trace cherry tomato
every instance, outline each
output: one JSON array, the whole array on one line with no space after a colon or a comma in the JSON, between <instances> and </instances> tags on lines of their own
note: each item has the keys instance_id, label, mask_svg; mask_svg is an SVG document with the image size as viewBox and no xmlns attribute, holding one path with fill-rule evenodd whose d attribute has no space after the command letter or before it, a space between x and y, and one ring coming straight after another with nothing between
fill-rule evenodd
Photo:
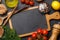
<instances>
[{"instance_id":1,"label":"cherry tomato","mask_svg":"<svg viewBox=\"0 0 60 40\"><path fill-rule=\"evenodd\" d=\"M42 37L44 38L42 39L47 40L47 37L45 36Z\"/></svg>"},{"instance_id":2,"label":"cherry tomato","mask_svg":"<svg viewBox=\"0 0 60 40\"><path fill-rule=\"evenodd\" d=\"M31 40L31 37L28 37L27 40Z\"/></svg>"},{"instance_id":3,"label":"cherry tomato","mask_svg":"<svg viewBox=\"0 0 60 40\"><path fill-rule=\"evenodd\" d=\"M35 4L33 3L35 2L31 1L28 3L32 6Z\"/></svg>"},{"instance_id":4,"label":"cherry tomato","mask_svg":"<svg viewBox=\"0 0 60 40\"><path fill-rule=\"evenodd\" d=\"M27 4L29 4L29 0L25 0L25 4L29 5Z\"/></svg>"},{"instance_id":5,"label":"cherry tomato","mask_svg":"<svg viewBox=\"0 0 60 40\"><path fill-rule=\"evenodd\" d=\"M45 35L49 34L48 33L48 32L45 28L43 31L44 36Z\"/></svg>"},{"instance_id":6,"label":"cherry tomato","mask_svg":"<svg viewBox=\"0 0 60 40\"><path fill-rule=\"evenodd\" d=\"M43 33L42 29L38 28L40 29L37 29L37 33L41 33L42 34Z\"/></svg>"},{"instance_id":7,"label":"cherry tomato","mask_svg":"<svg viewBox=\"0 0 60 40\"><path fill-rule=\"evenodd\" d=\"M21 0L21 3L25 3L25 0Z\"/></svg>"},{"instance_id":8,"label":"cherry tomato","mask_svg":"<svg viewBox=\"0 0 60 40\"><path fill-rule=\"evenodd\" d=\"M34 38L38 37L37 36L37 33L33 33L32 36Z\"/></svg>"}]
</instances>

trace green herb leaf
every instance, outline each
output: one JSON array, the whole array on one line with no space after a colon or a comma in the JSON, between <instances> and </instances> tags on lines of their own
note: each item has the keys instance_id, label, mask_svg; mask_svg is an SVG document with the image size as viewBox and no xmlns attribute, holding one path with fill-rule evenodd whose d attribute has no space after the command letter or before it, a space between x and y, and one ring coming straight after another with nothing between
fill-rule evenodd
<instances>
[{"instance_id":1,"label":"green herb leaf","mask_svg":"<svg viewBox=\"0 0 60 40\"><path fill-rule=\"evenodd\" d=\"M21 40L21 38L19 38L15 30L14 29L12 30L6 26L2 28L4 28L4 34L2 38L0 38L0 40Z\"/></svg>"}]
</instances>

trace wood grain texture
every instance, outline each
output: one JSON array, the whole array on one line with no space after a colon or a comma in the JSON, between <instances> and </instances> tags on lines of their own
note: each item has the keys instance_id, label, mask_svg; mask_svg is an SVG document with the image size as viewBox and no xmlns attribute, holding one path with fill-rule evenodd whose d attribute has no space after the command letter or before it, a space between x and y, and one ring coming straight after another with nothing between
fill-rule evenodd
<instances>
[{"instance_id":1,"label":"wood grain texture","mask_svg":"<svg viewBox=\"0 0 60 40\"><path fill-rule=\"evenodd\" d=\"M4 28L3 30L2 26L0 26L0 39L2 37L4 33Z\"/></svg>"},{"instance_id":2,"label":"wood grain texture","mask_svg":"<svg viewBox=\"0 0 60 40\"><path fill-rule=\"evenodd\" d=\"M57 40L57 38L60 32L60 24L54 24L53 27L52 34L50 38L48 39L51 40Z\"/></svg>"},{"instance_id":3,"label":"wood grain texture","mask_svg":"<svg viewBox=\"0 0 60 40\"><path fill-rule=\"evenodd\" d=\"M1 0L0 1L1 3Z\"/></svg>"},{"instance_id":4,"label":"wood grain texture","mask_svg":"<svg viewBox=\"0 0 60 40\"><path fill-rule=\"evenodd\" d=\"M9 23L10 29L13 29L12 21L13 20L9 19Z\"/></svg>"},{"instance_id":5,"label":"wood grain texture","mask_svg":"<svg viewBox=\"0 0 60 40\"><path fill-rule=\"evenodd\" d=\"M50 20L55 19L59 20L60 19L60 15L59 12L55 12L49 15L49 14L44 15L46 16L46 18L48 28L48 30L51 30L50 26L51 28L50 24Z\"/></svg>"}]
</instances>

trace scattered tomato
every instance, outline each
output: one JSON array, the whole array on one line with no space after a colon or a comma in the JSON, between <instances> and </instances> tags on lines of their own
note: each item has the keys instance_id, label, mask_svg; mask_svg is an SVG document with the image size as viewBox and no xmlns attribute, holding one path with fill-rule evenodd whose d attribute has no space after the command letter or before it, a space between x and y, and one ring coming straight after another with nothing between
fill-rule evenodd
<instances>
[{"instance_id":1,"label":"scattered tomato","mask_svg":"<svg viewBox=\"0 0 60 40\"><path fill-rule=\"evenodd\" d=\"M25 3L25 0L21 0L21 3Z\"/></svg>"},{"instance_id":2,"label":"scattered tomato","mask_svg":"<svg viewBox=\"0 0 60 40\"><path fill-rule=\"evenodd\" d=\"M28 37L27 40L31 40L31 37Z\"/></svg>"},{"instance_id":3,"label":"scattered tomato","mask_svg":"<svg viewBox=\"0 0 60 40\"><path fill-rule=\"evenodd\" d=\"M37 33L41 33L42 34L43 33L42 29L38 28L40 29L37 29Z\"/></svg>"},{"instance_id":4,"label":"scattered tomato","mask_svg":"<svg viewBox=\"0 0 60 40\"><path fill-rule=\"evenodd\" d=\"M49 34L48 33L48 32L45 28L43 31L44 36L45 35Z\"/></svg>"},{"instance_id":5,"label":"scattered tomato","mask_svg":"<svg viewBox=\"0 0 60 40\"><path fill-rule=\"evenodd\" d=\"M33 3L35 2L31 1L28 3L32 6L35 4Z\"/></svg>"},{"instance_id":6,"label":"scattered tomato","mask_svg":"<svg viewBox=\"0 0 60 40\"><path fill-rule=\"evenodd\" d=\"M42 39L47 40L47 37L45 36L42 37L44 38Z\"/></svg>"},{"instance_id":7,"label":"scattered tomato","mask_svg":"<svg viewBox=\"0 0 60 40\"><path fill-rule=\"evenodd\" d=\"M25 0L25 4L27 4L28 5L30 1L29 0Z\"/></svg>"},{"instance_id":8,"label":"scattered tomato","mask_svg":"<svg viewBox=\"0 0 60 40\"><path fill-rule=\"evenodd\" d=\"M37 36L37 33L33 33L32 36L34 38L38 37Z\"/></svg>"}]
</instances>

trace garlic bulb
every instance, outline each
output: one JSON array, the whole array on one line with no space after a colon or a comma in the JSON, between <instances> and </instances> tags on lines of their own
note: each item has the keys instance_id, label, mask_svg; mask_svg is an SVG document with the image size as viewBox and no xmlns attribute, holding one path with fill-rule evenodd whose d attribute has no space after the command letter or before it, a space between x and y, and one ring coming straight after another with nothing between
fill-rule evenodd
<instances>
[{"instance_id":1,"label":"garlic bulb","mask_svg":"<svg viewBox=\"0 0 60 40\"><path fill-rule=\"evenodd\" d=\"M39 4L39 11L45 13L47 13L49 11L49 7L48 7L47 3L43 2Z\"/></svg>"}]
</instances>

